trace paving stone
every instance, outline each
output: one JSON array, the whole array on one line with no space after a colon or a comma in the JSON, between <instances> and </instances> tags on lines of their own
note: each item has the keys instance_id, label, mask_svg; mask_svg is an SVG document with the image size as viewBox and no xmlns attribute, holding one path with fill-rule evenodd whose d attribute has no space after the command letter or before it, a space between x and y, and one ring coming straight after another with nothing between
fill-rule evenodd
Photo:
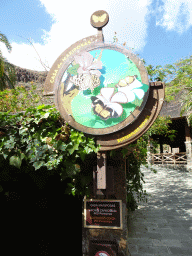
<instances>
[{"instance_id":1,"label":"paving stone","mask_svg":"<svg viewBox=\"0 0 192 256\"><path fill-rule=\"evenodd\" d=\"M156 239L162 239L162 235L159 233L152 232L148 232L144 233L136 232L135 234L137 238L141 238Z\"/></svg>"},{"instance_id":2,"label":"paving stone","mask_svg":"<svg viewBox=\"0 0 192 256\"><path fill-rule=\"evenodd\" d=\"M170 222L168 223L158 224L158 228L171 228L172 230L173 226L175 228L179 228L177 227L182 228L184 227L182 225L177 223L178 222Z\"/></svg>"},{"instance_id":3,"label":"paving stone","mask_svg":"<svg viewBox=\"0 0 192 256\"><path fill-rule=\"evenodd\" d=\"M191 253L191 249L189 248L183 248L169 247L169 249L173 255L179 255L179 256L183 254L183 255L187 255Z\"/></svg>"},{"instance_id":4,"label":"paving stone","mask_svg":"<svg viewBox=\"0 0 192 256\"><path fill-rule=\"evenodd\" d=\"M148 231L151 232L163 234L164 233L169 234L173 234L174 233L170 227L168 228L157 228L159 227L155 228L156 227L150 228L149 226Z\"/></svg>"},{"instance_id":5,"label":"paving stone","mask_svg":"<svg viewBox=\"0 0 192 256\"><path fill-rule=\"evenodd\" d=\"M145 253L149 253L153 254L157 253L155 254L160 253L165 253L163 254L167 253L168 254L169 252L167 247L165 246L154 247L150 246L139 246L138 244L137 249L138 247L138 253L142 253L141 252Z\"/></svg>"},{"instance_id":6,"label":"paving stone","mask_svg":"<svg viewBox=\"0 0 192 256\"><path fill-rule=\"evenodd\" d=\"M168 215L169 214L164 214L163 217L168 221L166 222L172 221L176 221L174 214Z\"/></svg>"},{"instance_id":7,"label":"paving stone","mask_svg":"<svg viewBox=\"0 0 192 256\"><path fill-rule=\"evenodd\" d=\"M191 248L191 253L192 251L192 241L181 241L181 243L182 247L187 248Z\"/></svg>"},{"instance_id":8,"label":"paving stone","mask_svg":"<svg viewBox=\"0 0 192 256\"><path fill-rule=\"evenodd\" d=\"M144 175L145 182L142 187L150 194L147 203L141 202L139 204L139 209L132 213L130 219L131 225L129 221L132 230L129 229L130 244L128 240L128 242L135 250L138 249L138 252L134 251L130 256L143 256L147 255L160 256L175 255L184 256L192 256L192 177L192 173L168 168L156 167L155 168L158 172L155 174L143 166L141 170ZM139 225L141 227L138 232Z\"/></svg>"},{"instance_id":9,"label":"paving stone","mask_svg":"<svg viewBox=\"0 0 192 256\"><path fill-rule=\"evenodd\" d=\"M162 243L165 245L171 247L169 246L174 247L181 247L182 245L180 241L179 240L167 239L162 239Z\"/></svg>"},{"instance_id":10,"label":"paving stone","mask_svg":"<svg viewBox=\"0 0 192 256\"><path fill-rule=\"evenodd\" d=\"M145 222L145 224L144 224L146 228L150 228L148 227L152 228L155 227L153 228L158 228L158 226L159 224L151 222Z\"/></svg>"},{"instance_id":11,"label":"paving stone","mask_svg":"<svg viewBox=\"0 0 192 256\"><path fill-rule=\"evenodd\" d=\"M129 247L129 251L131 254L132 255L134 253L138 253L137 246L135 245L130 244Z\"/></svg>"},{"instance_id":12,"label":"paving stone","mask_svg":"<svg viewBox=\"0 0 192 256\"><path fill-rule=\"evenodd\" d=\"M129 232L129 229L128 231L128 239L133 238L138 238L138 234L137 236L138 231L137 233L132 231L133 232Z\"/></svg>"},{"instance_id":13,"label":"paving stone","mask_svg":"<svg viewBox=\"0 0 192 256\"><path fill-rule=\"evenodd\" d=\"M152 239L153 246L165 246L165 245L162 240L154 239Z\"/></svg>"},{"instance_id":14,"label":"paving stone","mask_svg":"<svg viewBox=\"0 0 192 256\"><path fill-rule=\"evenodd\" d=\"M138 253L147 253L150 254L148 253L154 254L155 252L154 247L150 246L139 245L137 246L138 250Z\"/></svg>"},{"instance_id":15,"label":"paving stone","mask_svg":"<svg viewBox=\"0 0 192 256\"><path fill-rule=\"evenodd\" d=\"M178 234L182 234L180 233L186 234L186 233L190 234L190 231L184 228L177 228L173 227L171 228L173 232L173 233ZM191 233L192 235L192 230Z\"/></svg>"},{"instance_id":16,"label":"paving stone","mask_svg":"<svg viewBox=\"0 0 192 256\"><path fill-rule=\"evenodd\" d=\"M192 239L190 238L191 237L185 234L162 234L162 238L165 239L173 239L183 241L187 241L192 242Z\"/></svg>"},{"instance_id":17,"label":"paving stone","mask_svg":"<svg viewBox=\"0 0 192 256\"><path fill-rule=\"evenodd\" d=\"M190 223L184 223L184 222L180 225L182 225L182 227L190 231L191 229L192 231L192 223L188 224Z\"/></svg>"},{"instance_id":18,"label":"paving stone","mask_svg":"<svg viewBox=\"0 0 192 256\"><path fill-rule=\"evenodd\" d=\"M161 252L163 253L159 252L156 254L155 252L154 256L169 256L171 255L163 252Z\"/></svg>"},{"instance_id":19,"label":"paving stone","mask_svg":"<svg viewBox=\"0 0 192 256\"><path fill-rule=\"evenodd\" d=\"M132 253L131 256L154 256L154 254L150 254L142 253ZM170 255L169 254L169 256L170 256Z\"/></svg>"},{"instance_id":20,"label":"paving stone","mask_svg":"<svg viewBox=\"0 0 192 256\"><path fill-rule=\"evenodd\" d=\"M182 214L179 216L174 216L176 220L180 220L178 221L182 220L186 220L191 221L192 219L192 217L190 216L182 215Z\"/></svg>"},{"instance_id":21,"label":"paving stone","mask_svg":"<svg viewBox=\"0 0 192 256\"><path fill-rule=\"evenodd\" d=\"M136 245L151 245L152 246L153 245L153 241L152 240L154 239L144 238L129 238L128 241L129 244Z\"/></svg>"},{"instance_id":22,"label":"paving stone","mask_svg":"<svg viewBox=\"0 0 192 256\"><path fill-rule=\"evenodd\" d=\"M158 224L167 223L167 220L162 218L148 218L142 222L147 223L154 223Z\"/></svg>"}]
</instances>

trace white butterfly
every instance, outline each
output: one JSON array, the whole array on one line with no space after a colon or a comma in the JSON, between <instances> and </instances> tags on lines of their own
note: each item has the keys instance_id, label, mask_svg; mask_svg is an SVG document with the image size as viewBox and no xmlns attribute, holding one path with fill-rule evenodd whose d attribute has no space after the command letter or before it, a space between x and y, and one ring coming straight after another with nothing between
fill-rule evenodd
<instances>
[{"instance_id":1,"label":"white butterfly","mask_svg":"<svg viewBox=\"0 0 192 256\"><path fill-rule=\"evenodd\" d=\"M140 99L142 99L144 95L144 91L141 89L138 88L142 86L142 83L136 79L131 83L132 84L122 87L118 87L118 92L121 92L125 94L128 100L128 102L133 102L135 100L136 96Z\"/></svg>"},{"instance_id":2,"label":"white butterfly","mask_svg":"<svg viewBox=\"0 0 192 256\"><path fill-rule=\"evenodd\" d=\"M101 119L106 120L109 118L116 118L122 115L123 111L123 107L118 103L126 103L129 101L128 100L125 94L121 92L118 92L114 94L115 88L111 88L107 87L106 88L102 88L100 92L101 94L102 95L93 96L91 97L93 110L96 115L100 116Z\"/></svg>"}]
</instances>

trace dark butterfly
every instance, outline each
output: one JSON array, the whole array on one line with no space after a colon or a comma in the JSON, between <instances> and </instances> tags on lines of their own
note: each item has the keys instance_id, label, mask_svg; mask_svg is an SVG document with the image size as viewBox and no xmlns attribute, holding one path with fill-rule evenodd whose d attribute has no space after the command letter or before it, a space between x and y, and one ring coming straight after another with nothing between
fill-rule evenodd
<instances>
[{"instance_id":1,"label":"dark butterfly","mask_svg":"<svg viewBox=\"0 0 192 256\"><path fill-rule=\"evenodd\" d=\"M107 120L109 118L114 117L118 117L118 113L113 109L108 106L105 105L101 100L94 96L91 97L92 102L93 112L97 115L103 120Z\"/></svg>"}]
</instances>

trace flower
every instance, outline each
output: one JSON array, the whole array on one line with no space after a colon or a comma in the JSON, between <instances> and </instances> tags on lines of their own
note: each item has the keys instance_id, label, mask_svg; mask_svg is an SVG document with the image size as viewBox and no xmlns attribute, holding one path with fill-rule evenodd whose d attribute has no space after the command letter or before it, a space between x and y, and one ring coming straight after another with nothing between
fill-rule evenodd
<instances>
[{"instance_id":1,"label":"flower","mask_svg":"<svg viewBox=\"0 0 192 256\"><path fill-rule=\"evenodd\" d=\"M118 92L121 92L125 94L128 100L128 102L133 102L135 100L136 96L140 99L142 99L144 95L144 91L141 89L138 88L142 86L141 82L136 79L131 83L132 84L123 87L119 87L118 90Z\"/></svg>"},{"instance_id":2,"label":"flower","mask_svg":"<svg viewBox=\"0 0 192 256\"><path fill-rule=\"evenodd\" d=\"M111 117L116 118L122 115L123 111L123 107L118 103L127 103L127 98L125 94L121 92L118 92L114 94L115 90L115 88L105 87L107 88L101 88L101 92L100 90L101 95L97 95L96 97L93 96L91 97L93 109L95 113L96 114L100 116L101 118L105 120Z\"/></svg>"},{"instance_id":3,"label":"flower","mask_svg":"<svg viewBox=\"0 0 192 256\"><path fill-rule=\"evenodd\" d=\"M99 60L97 60L93 61L93 56L88 52L84 52L80 54L82 55L78 55L74 56L75 62L80 65L80 66L77 71L78 74L82 74L95 75L99 77L101 76L101 72L97 69L102 69L102 62Z\"/></svg>"}]
</instances>

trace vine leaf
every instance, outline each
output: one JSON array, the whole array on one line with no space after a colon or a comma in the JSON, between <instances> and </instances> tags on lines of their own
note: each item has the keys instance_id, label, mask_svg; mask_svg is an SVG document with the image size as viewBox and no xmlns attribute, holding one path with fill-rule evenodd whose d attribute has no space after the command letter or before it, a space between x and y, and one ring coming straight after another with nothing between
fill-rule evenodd
<instances>
[{"instance_id":1,"label":"vine leaf","mask_svg":"<svg viewBox=\"0 0 192 256\"><path fill-rule=\"evenodd\" d=\"M12 165L18 168L20 168L22 161L22 159L18 156L14 156L16 155L12 156L11 156L9 160L10 165Z\"/></svg>"},{"instance_id":2,"label":"vine leaf","mask_svg":"<svg viewBox=\"0 0 192 256\"><path fill-rule=\"evenodd\" d=\"M39 169L44 165L44 161L38 161L33 164L33 165L35 169L35 170Z\"/></svg>"}]
</instances>

